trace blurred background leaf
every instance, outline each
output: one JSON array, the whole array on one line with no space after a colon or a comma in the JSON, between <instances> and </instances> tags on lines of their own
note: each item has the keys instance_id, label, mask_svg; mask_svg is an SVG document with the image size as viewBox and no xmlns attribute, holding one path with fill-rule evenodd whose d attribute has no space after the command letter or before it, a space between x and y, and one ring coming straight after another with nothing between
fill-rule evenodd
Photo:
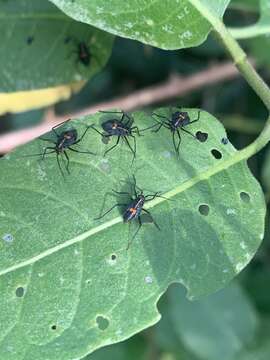
<instances>
[{"instance_id":1,"label":"blurred background leaf","mask_svg":"<svg viewBox=\"0 0 270 360\"><path fill-rule=\"evenodd\" d=\"M107 33L73 20L64 14L55 6L48 1L38 0L0 0L0 21L1 41L0 64L1 73L0 92L12 92L45 88L66 84L89 79L105 65L110 55L114 37ZM90 62L87 66L79 60L78 45L81 41L89 48Z\"/></svg>"}]
</instances>

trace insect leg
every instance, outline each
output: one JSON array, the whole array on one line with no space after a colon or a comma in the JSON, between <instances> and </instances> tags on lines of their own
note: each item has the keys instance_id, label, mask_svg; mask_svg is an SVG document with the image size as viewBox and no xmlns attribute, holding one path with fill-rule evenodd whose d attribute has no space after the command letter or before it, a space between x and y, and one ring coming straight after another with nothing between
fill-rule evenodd
<instances>
[{"instance_id":1,"label":"insect leg","mask_svg":"<svg viewBox=\"0 0 270 360\"><path fill-rule=\"evenodd\" d=\"M165 119L168 121L169 121L169 118L165 116L155 113L152 113L152 115L154 115L160 118Z\"/></svg>"},{"instance_id":2,"label":"insect leg","mask_svg":"<svg viewBox=\"0 0 270 360\"><path fill-rule=\"evenodd\" d=\"M150 201L158 197L158 198L162 198L168 200L167 198L160 195L162 193L160 192L156 192L156 193L152 195L148 194L150 195L145 195L145 197L146 201Z\"/></svg>"},{"instance_id":3,"label":"insect leg","mask_svg":"<svg viewBox=\"0 0 270 360\"><path fill-rule=\"evenodd\" d=\"M59 137L59 135L56 130L56 128L57 128L64 124L65 123L69 122L71 119L67 119L69 120L66 120L58 124L53 127L52 128L53 133L54 132L57 137Z\"/></svg>"},{"instance_id":4,"label":"insect leg","mask_svg":"<svg viewBox=\"0 0 270 360\"><path fill-rule=\"evenodd\" d=\"M118 203L114 205L108 210L106 212L100 216L96 218L94 218L94 220L98 220L102 218L114 209L115 207L120 206L127 206L127 204L122 204Z\"/></svg>"},{"instance_id":5,"label":"insect leg","mask_svg":"<svg viewBox=\"0 0 270 360\"><path fill-rule=\"evenodd\" d=\"M52 143L54 143L55 145L55 143L52 139L48 139L40 137L39 138L40 140L45 141Z\"/></svg>"},{"instance_id":6,"label":"insect leg","mask_svg":"<svg viewBox=\"0 0 270 360\"><path fill-rule=\"evenodd\" d=\"M128 243L126 250L128 250L137 234L139 231L142 225L141 218L140 216L138 217L139 225L137 229L132 237Z\"/></svg>"},{"instance_id":7,"label":"insect leg","mask_svg":"<svg viewBox=\"0 0 270 360\"><path fill-rule=\"evenodd\" d=\"M199 121L201 112L199 109L198 114L198 115L197 119L194 120L188 123L187 125L191 124L195 122Z\"/></svg>"},{"instance_id":8,"label":"insect leg","mask_svg":"<svg viewBox=\"0 0 270 360\"><path fill-rule=\"evenodd\" d=\"M69 175L70 173L69 168L70 160L66 151L64 151L64 154L67 161L67 164L65 164L66 169Z\"/></svg>"},{"instance_id":9,"label":"insect leg","mask_svg":"<svg viewBox=\"0 0 270 360\"><path fill-rule=\"evenodd\" d=\"M182 127L181 130L185 132L190 135L197 140L196 136L194 135L190 132Z\"/></svg>"},{"instance_id":10,"label":"insect leg","mask_svg":"<svg viewBox=\"0 0 270 360\"><path fill-rule=\"evenodd\" d=\"M103 133L98 130L92 125L91 128L94 130L103 137L105 135Z\"/></svg>"},{"instance_id":11,"label":"insect leg","mask_svg":"<svg viewBox=\"0 0 270 360\"><path fill-rule=\"evenodd\" d=\"M129 148L133 154L133 157L132 164L136 156L136 152L132 148L126 136L123 136L123 137Z\"/></svg>"},{"instance_id":12,"label":"insect leg","mask_svg":"<svg viewBox=\"0 0 270 360\"><path fill-rule=\"evenodd\" d=\"M177 133L179 140L177 148L177 152L179 156L179 149L181 142L181 135L179 131L179 129L177 129Z\"/></svg>"},{"instance_id":13,"label":"insect leg","mask_svg":"<svg viewBox=\"0 0 270 360\"><path fill-rule=\"evenodd\" d=\"M142 211L143 211L149 215L150 215L151 218L154 224L157 228L157 229L161 231L160 227L159 226L154 219L149 211L143 208L142 207Z\"/></svg>"},{"instance_id":14,"label":"insect leg","mask_svg":"<svg viewBox=\"0 0 270 360\"><path fill-rule=\"evenodd\" d=\"M52 149L54 150L54 151L49 152L48 154L55 152L55 150L55 148L53 147L46 147L43 152L42 155L42 159L43 161L47 153L47 150ZM37 153L36 155L38 155Z\"/></svg>"},{"instance_id":15,"label":"insect leg","mask_svg":"<svg viewBox=\"0 0 270 360\"><path fill-rule=\"evenodd\" d=\"M110 151L114 148L119 144L120 138L122 136L118 136L118 138L116 144L114 145L109 149L105 151L104 156Z\"/></svg>"},{"instance_id":16,"label":"insect leg","mask_svg":"<svg viewBox=\"0 0 270 360\"><path fill-rule=\"evenodd\" d=\"M91 125L89 126L88 126L81 137L75 142L74 143L73 145L79 143L84 137L89 129L90 128L93 126Z\"/></svg>"},{"instance_id":17,"label":"insect leg","mask_svg":"<svg viewBox=\"0 0 270 360\"><path fill-rule=\"evenodd\" d=\"M178 156L179 156L179 148L181 140L180 139L178 145L176 145L175 137L176 131L173 131L172 134L174 148ZM178 134L178 131L177 132Z\"/></svg>"},{"instance_id":18,"label":"insect leg","mask_svg":"<svg viewBox=\"0 0 270 360\"><path fill-rule=\"evenodd\" d=\"M59 155L57 152L56 156L57 154L57 160L58 166L60 170L62 176L65 177L59 160Z\"/></svg>"}]
</instances>

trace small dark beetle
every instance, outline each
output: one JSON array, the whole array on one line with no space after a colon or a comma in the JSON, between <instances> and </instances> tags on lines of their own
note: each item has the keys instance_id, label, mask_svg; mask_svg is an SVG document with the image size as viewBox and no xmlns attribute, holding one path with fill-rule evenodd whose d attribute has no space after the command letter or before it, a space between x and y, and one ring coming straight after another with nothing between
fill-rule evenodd
<instances>
[{"instance_id":1,"label":"small dark beetle","mask_svg":"<svg viewBox=\"0 0 270 360\"><path fill-rule=\"evenodd\" d=\"M151 213L143 207L145 203L154 199L157 197L164 198L160 195L160 191L153 194L149 194L145 195L144 194L143 190L136 185L136 180L133 174L133 189L132 193L126 192L120 192L112 190L115 194L128 196L130 200L128 203L118 203L112 206L112 207L99 217L94 220L98 220L102 218L110 212L116 207L123 207L122 215L124 223L131 222L133 220L138 219L139 225L137 229L129 242L128 241L127 250L130 246L132 241L136 236L142 225L141 214L143 212L147 213L150 216L153 223L159 231L160 228L151 215Z\"/></svg>"},{"instance_id":2,"label":"small dark beetle","mask_svg":"<svg viewBox=\"0 0 270 360\"><path fill-rule=\"evenodd\" d=\"M187 126L200 120L200 112L199 110L197 119L191 121L188 112L181 111L171 112L171 117L164 116L159 114L154 113L152 114L162 120L155 119L156 122L157 123L145 129L141 130L142 132L152 128L156 128L153 132L157 132L162 128L160 127L164 127L170 130L172 134L173 143L175 151L176 151L177 155L179 155L179 149L181 142L181 135L179 130L181 130L190 135L197 140L196 136L186 129L184 128ZM175 138L176 134L178 138L178 143L177 143Z\"/></svg>"},{"instance_id":3,"label":"small dark beetle","mask_svg":"<svg viewBox=\"0 0 270 360\"><path fill-rule=\"evenodd\" d=\"M44 160L45 156L52 153L56 153L56 155L58 166L62 175L65 176L61 166L59 159L59 155L64 154L66 160L65 165L66 170L68 174L70 174L69 167L70 160L68 155L67 150L70 150L77 153L81 153L95 155L93 152L87 151L82 151L75 149L72 147L80 142L84 137L91 126L88 126L81 137L78 140L78 134L76 129L72 128L68 130L63 131L60 133L57 132L56 129L63 124L68 122L70 119L63 122L53 127L52 130L56 136L56 141L51 140L53 139L40 138L41 140L49 142L54 144L54 146L49 146L44 149L43 153L31 155L27 156L42 156L42 160Z\"/></svg>"},{"instance_id":4,"label":"small dark beetle","mask_svg":"<svg viewBox=\"0 0 270 360\"><path fill-rule=\"evenodd\" d=\"M121 138L123 138L133 155L132 163L136 156L136 139L135 134L141 135L137 126L132 126L133 120L128 114L123 112L124 111L119 112L99 111L103 113L116 114L120 114L122 115L120 119L116 118L111 119L104 121L101 125L105 133L101 133L100 131L93 127L91 127L103 137L108 138L115 136L117 139L116 143L110 148L105 151L104 156L118 145ZM128 137L132 137L134 142L134 148L132 148L128 140Z\"/></svg>"}]
</instances>

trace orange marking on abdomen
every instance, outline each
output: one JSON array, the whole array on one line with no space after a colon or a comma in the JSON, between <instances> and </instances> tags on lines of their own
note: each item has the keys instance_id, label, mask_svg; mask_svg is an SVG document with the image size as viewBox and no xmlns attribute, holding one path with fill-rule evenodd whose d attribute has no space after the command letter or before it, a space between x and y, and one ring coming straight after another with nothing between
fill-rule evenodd
<instances>
[{"instance_id":1,"label":"orange marking on abdomen","mask_svg":"<svg viewBox=\"0 0 270 360\"><path fill-rule=\"evenodd\" d=\"M129 211L133 214L131 215L135 215L137 211L135 208L130 208Z\"/></svg>"}]
</instances>

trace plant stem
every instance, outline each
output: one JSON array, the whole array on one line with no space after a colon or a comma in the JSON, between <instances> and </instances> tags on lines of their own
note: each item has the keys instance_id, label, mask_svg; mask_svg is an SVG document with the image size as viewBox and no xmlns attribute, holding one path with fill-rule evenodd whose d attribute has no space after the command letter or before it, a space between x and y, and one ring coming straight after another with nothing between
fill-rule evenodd
<instances>
[{"instance_id":1,"label":"plant stem","mask_svg":"<svg viewBox=\"0 0 270 360\"><path fill-rule=\"evenodd\" d=\"M233 59L237 68L265 105L269 112L270 110L270 89L249 62L246 54L232 36L218 16L211 11L208 6L204 5L200 0L189 0L193 5L212 26ZM239 152L240 158L244 160L256 153L268 143L270 139L270 117L269 117L262 132L254 142L244 149Z\"/></svg>"},{"instance_id":2,"label":"plant stem","mask_svg":"<svg viewBox=\"0 0 270 360\"><path fill-rule=\"evenodd\" d=\"M232 57L236 65L240 72L262 101L268 110L270 112L270 89L253 67L248 60L246 53L242 49L237 42L231 35L222 22L218 18L214 18L215 30ZM270 116L267 121L263 130L257 139L245 149L241 150L247 155L246 159L256 153L261 149L269 142L270 138Z\"/></svg>"},{"instance_id":3,"label":"plant stem","mask_svg":"<svg viewBox=\"0 0 270 360\"><path fill-rule=\"evenodd\" d=\"M270 32L270 25L259 25L256 24L248 26L241 28L230 28L228 29L233 38L238 39L245 39L252 38L260 36L269 34Z\"/></svg>"},{"instance_id":4,"label":"plant stem","mask_svg":"<svg viewBox=\"0 0 270 360\"><path fill-rule=\"evenodd\" d=\"M219 19L215 18L216 25L215 30L232 57L236 65L240 72L262 101L264 103L268 110L270 110L270 89L256 71L250 63L247 58L246 53L242 49L237 42L231 35L224 25Z\"/></svg>"}]
</instances>

